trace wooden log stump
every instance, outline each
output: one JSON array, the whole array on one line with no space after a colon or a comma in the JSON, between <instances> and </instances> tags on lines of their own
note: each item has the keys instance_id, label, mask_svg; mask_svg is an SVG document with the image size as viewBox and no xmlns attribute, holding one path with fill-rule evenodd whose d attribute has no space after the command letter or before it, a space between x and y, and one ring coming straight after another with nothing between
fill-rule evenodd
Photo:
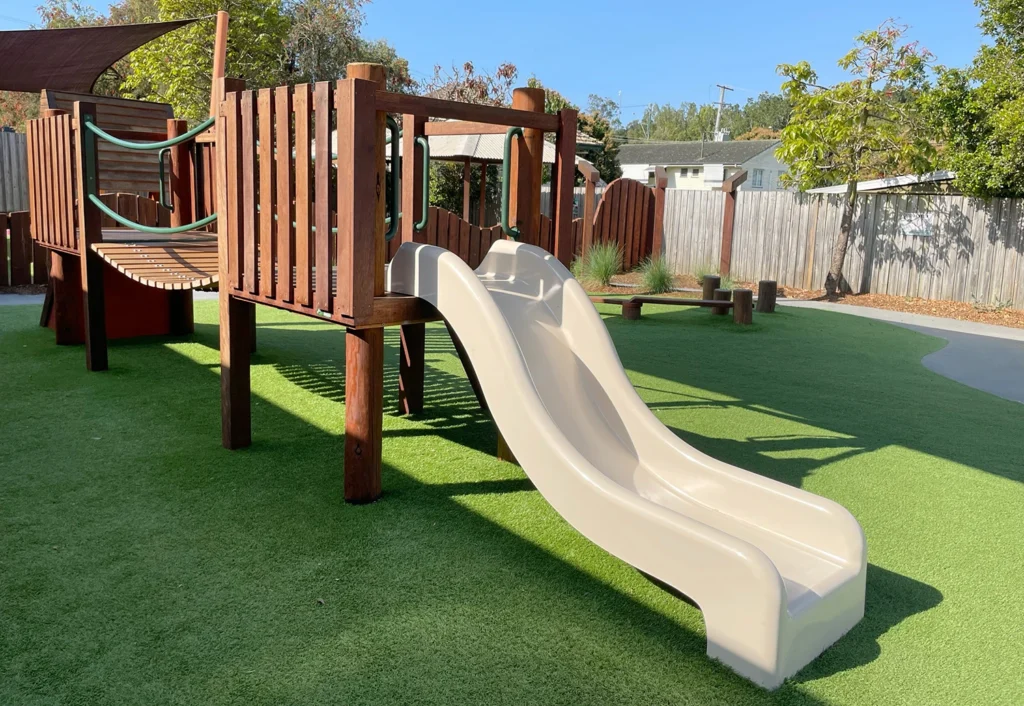
<instances>
[{"instance_id":1,"label":"wooden log stump","mask_svg":"<svg viewBox=\"0 0 1024 706\"><path fill-rule=\"evenodd\" d=\"M761 280L758 285L757 310L760 313L772 313L775 311L777 295L777 285L776 281L766 280Z\"/></svg>"},{"instance_id":2,"label":"wooden log stump","mask_svg":"<svg viewBox=\"0 0 1024 706\"><path fill-rule=\"evenodd\" d=\"M721 287L721 278L717 275L705 275L702 280L702 299L708 301L714 299L714 292Z\"/></svg>"},{"instance_id":3,"label":"wooden log stump","mask_svg":"<svg viewBox=\"0 0 1024 706\"><path fill-rule=\"evenodd\" d=\"M752 323L753 305L752 307L753 293L751 289L737 289L733 291L733 312L734 322L738 324L747 325Z\"/></svg>"},{"instance_id":4,"label":"wooden log stump","mask_svg":"<svg viewBox=\"0 0 1024 706\"><path fill-rule=\"evenodd\" d=\"M732 290L717 288L712 291L712 296L708 297L707 300L730 301L732 294ZM716 306L711 308L711 313L715 315L724 315L728 312L728 307L720 307Z\"/></svg>"},{"instance_id":5,"label":"wooden log stump","mask_svg":"<svg viewBox=\"0 0 1024 706\"><path fill-rule=\"evenodd\" d=\"M642 303L636 302L625 302L622 307L622 314L625 320L639 320L641 317Z\"/></svg>"}]
</instances>

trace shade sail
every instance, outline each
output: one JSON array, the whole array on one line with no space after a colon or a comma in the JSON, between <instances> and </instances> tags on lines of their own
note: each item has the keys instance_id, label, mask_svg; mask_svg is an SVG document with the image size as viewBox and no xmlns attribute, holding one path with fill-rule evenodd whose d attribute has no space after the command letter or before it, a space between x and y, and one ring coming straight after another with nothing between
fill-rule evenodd
<instances>
[{"instance_id":1,"label":"shade sail","mask_svg":"<svg viewBox=\"0 0 1024 706\"><path fill-rule=\"evenodd\" d=\"M75 28L0 31L0 90L34 92L46 89L83 93L88 93L101 74L122 57L152 40L201 18L194 18L164 22Z\"/></svg>"}]
</instances>

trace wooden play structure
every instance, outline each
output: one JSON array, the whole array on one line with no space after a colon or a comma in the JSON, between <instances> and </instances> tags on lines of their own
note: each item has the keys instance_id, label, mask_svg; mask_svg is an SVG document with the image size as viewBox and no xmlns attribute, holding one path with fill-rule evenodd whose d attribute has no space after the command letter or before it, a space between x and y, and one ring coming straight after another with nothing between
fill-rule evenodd
<instances>
[{"instance_id":1,"label":"wooden play structure","mask_svg":"<svg viewBox=\"0 0 1024 706\"><path fill-rule=\"evenodd\" d=\"M87 368L100 371L107 368L107 339L160 334L187 334L193 330L191 290L217 283L217 234L209 229L217 217L211 212L213 160L212 109L219 105L224 79L215 80L210 119L189 131L185 121L174 119L170 105L92 95L52 86L79 88L90 83L102 71L101 62L188 23L181 21L146 26L119 26L89 30L92 34L79 38L78 30L61 30L61 42L89 42L107 50L106 59L66 75L41 74L40 118L29 121L27 131L31 228L36 244L49 250L49 289L41 321L55 330L57 344L85 343ZM227 12L217 15L214 76L223 77L228 21ZM51 36L31 40L45 44Z\"/></svg>"},{"instance_id":2,"label":"wooden play structure","mask_svg":"<svg viewBox=\"0 0 1024 706\"><path fill-rule=\"evenodd\" d=\"M346 328L345 457L344 498L350 502L370 502L380 495L385 326L400 325L399 408L402 413L418 412L423 407L424 323L440 317L422 298L385 293L385 264L395 242L425 242L448 248L472 264L485 253L499 231L474 225L426 202L424 138L432 134L506 134L506 224L500 227L503 236L546 247L563 263L570 264L576 112L566 109L555 115L543 113L543 90L515 89L512 108L483 106L387 92L383 66L353 63L342 81L226 93L217 125L219 163L220 292L223 442L227 448L241 448L251 442L249 377L252 307L261 304L336 323ZM543 133L555 133L557 156L553 178L556 202L553 219L543 219L539 210ZM398 165L397 140L402 138L401 185L387 204L385 149L391 149L392 165ZM329 154L331 125L338 125L337 155ZM401 116L401 137L391 116Z\"/></svg>"}]
</instances>

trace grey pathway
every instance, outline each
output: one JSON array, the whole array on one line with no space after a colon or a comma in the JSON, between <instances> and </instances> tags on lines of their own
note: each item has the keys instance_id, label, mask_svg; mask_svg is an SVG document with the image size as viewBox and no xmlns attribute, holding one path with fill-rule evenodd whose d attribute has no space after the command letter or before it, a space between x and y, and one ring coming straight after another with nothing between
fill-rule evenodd
<instances>
[{"instance_id":1,"label":"grey pathway","mask_svg":"<svg viewBox=\"0 0 1024 706\"><path fill-rule=\"evenodd\" d=\"M948 342L944 348L924 357L921 362L928 369L964 384L1012 401L1024 403L1024 329L1019 329L929 316L847 305L831 304L826 302L784 301L780 298L779 305L816 309L885 321L925 334L941 338Z\"/></svg>"}]
</instances>

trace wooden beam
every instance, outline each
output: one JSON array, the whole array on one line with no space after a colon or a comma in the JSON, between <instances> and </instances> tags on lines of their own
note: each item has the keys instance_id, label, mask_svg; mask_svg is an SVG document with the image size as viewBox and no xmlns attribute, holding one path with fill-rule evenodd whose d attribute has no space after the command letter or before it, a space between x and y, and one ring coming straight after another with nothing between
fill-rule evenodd
<instances>
[{"instance_id":1,"label":"wooden beam","mask_svg":"<svg viewBox=\"0 0 1024 706\"><path fill-rule=\"evenodd\" d=\"M462 219L468 223L470 222L471 186L471 172L472 164L469 158L466 158L463 165L463 206Z\"/></svg>"},{"instance_id":2,"label":"wooden beam","mask_svg":"<svg viewBox=\"0 0 1024 706\"><path fill-rule=\"evenodd\" d=\"M477 225L482 228L486 227L487 191L487 171L488 165L481 162L480 167L481 172L479 192L479 212Z\"/></svg>"},{"instance_id":3,"label":"wooden beam","mask_svg":"<svg viewBox=\"0 0 1024 706\"><path fill-rule=\"evenodd\" d=\"M543 165L543 130L529 128L524 130L523 138L514 141L512 147L510 179L510 194L509 221L519 229L521 242L537 245L540 232L540 184ZM520 113L544 113L544 90L537 88L516 88L513 93L513 108ZM556 131L559 121L557 115L552 115L556 122Z\"/></svg>"},{"instance_id":4,"label":"wooden beam","mask_svg":"<svg viewBox=\"0 0 1024 706\"><path fill-rule=\"evenodd\" d=\"M421 150L416 144L416 138L424 134L426 118L408 114L403 117L403 125L402 140L403 140L401 209L404 213L401 222L401 242L413 242L415 238L415 224L422 219L424 205L422 201L423 171L423 155Z\"/></svg>"},{"instance_id":5,"label":"wooden beam","mask_svg":"<svg viewBox=\"0 0 1024 706\"><path fill-rule=\"evenodd\" d=\"M429 136L436 135L448 135L459 136L464 135L505 134L509 126L497 124L456 120L436 121L426 123L424 134Z\"/></svg>"},{"instance_id":6,"label":"wooden beam","mask_svg":"<svg viewBox=\"0 0 1024 706\"><path fill-rule=\"evenodd\" d=\"M555 133L558 129L558 116L544 113L543 108L538 112L519 109L514 100L512 109L498 107L463 103L412 95L395 93L379 90L376 94L376 106L378 111L391 113L412 114L429 117L478 122L509 127L514 126ZM543 89L515 89L533 91L538 90L543 93Z\"/></svg>"},{"instance_id":7,"label":"wooden beam","mask_svg":"<svg viewBox=\"0 0 1024 706\"><path fill-rule=\"evenodd\" d=\"M79 235L78 240L82 290L83 317L85 333L86 366L89 371L102 371L108 368L103 271L104 264L100 256L92 250L91 244L102 240L101 212L85 195L89 193L98 193L96 137L90 130L78 129L76 151ZM86 118L96 121L96 105L90 102L74 102L74 117L77 125L82 126Z\"/></svg>"},{"instance_id":8,"label":"wooden beam","mask_svg":"<svg viewBox=\"0 0 1024 706\"><path fill-rule=\"evenodd\" d=\"M210 117L215 117L218 111L218 107L224 98L223 84L222 80L225 76L229 18L229 13L225 11L218 11L216 21L211 88Z\"/></svg>"},{"instance_id":9,"label":"wooden beam","mask_svg":"<svg viewBox=\"0 0 1024 706\"><path fill-rule=\"evenodd\" d=\"M383 328L378 327L363 330L347 329L345 342L346 354L345 389L344 500L350 503L368 503L378 499L381 493L381 461L383 405L384 349Z\"/></svg>"},{"instance_id":10,"label":"wooden beam","mask_svg":"<svg viewBox=\"0 0 1024 706\"><path fill-rule=\"evenodd\" d=\"M553 223L554 231L553 254L565 267L570 267L573 255L572 238L572 220L574 202L575 154L577 131L577 111L572 109L559 110L560 127L556 141L556 159L554 171L552 175Z\"/></svg>"},{"instance_id":11,"label":"wooden beam","mask_svg":"<svg viewBox=\"0 0 1024 706\"><path fill-rule=\"evenodd\" d=\"M666 189L668 180L666 170L659 165L655 169L655 182L654 193L655 199L654 210L655 208L652 241L652 257L661 257L663 247Z\"/></svg>"},{"instance_id":12,"label":"wooden beam","mask_svg":"<svg viewBox=\"0 0 1024 706\"><path fill-rule=\"evenodd\" d=\"M180 144L171 148L170 155L171 170L169 175L171 200L170 226L176 227L196 221L192 189L193 185L193 168L191 152L187 144ZM168 296L169 316L169 332L173 335L187 335L194 332L194 312L192 290L171 292ZM167 133L169 138L175 138L188 131L188 123L183 120L167 119Z\"/></svg>"}]
</instances>

